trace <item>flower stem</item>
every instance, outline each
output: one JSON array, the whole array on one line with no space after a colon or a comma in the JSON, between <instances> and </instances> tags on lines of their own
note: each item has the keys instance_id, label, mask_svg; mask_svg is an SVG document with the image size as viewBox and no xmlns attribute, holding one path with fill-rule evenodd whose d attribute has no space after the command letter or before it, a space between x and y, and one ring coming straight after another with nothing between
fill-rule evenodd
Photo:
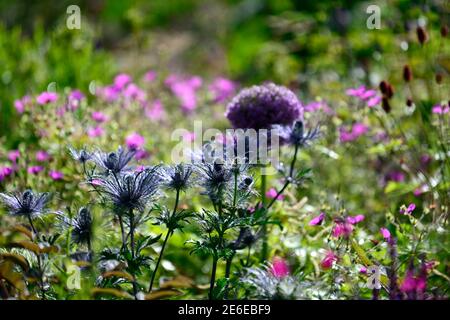
<instances>
[{"instance_id":1,"label":"flower stem","mask_svg":"<svg viewBox=\"0 0 450 320\"><path fill-rule=\"evenodd\" d=\"M213 292L215 283L216 271L217 267L217 263L218 259L216 255L214 255L213 259L213 263L212 267L210 283L209 298L209 300L212 300L213 298Z\"/></svg>"},{"instance_id":2,"label":"flower stem","mask_svg":"<svg viewBox=\"0 0 450 320\"><path fill-rule=\"evenodd\" d=\"M149 288L148 292L150 293L152 291L153 285L157 272L159 266L167 243L169 238L173 232L173 230L169 227L160 252L157 262L155 266L155 269L153 273L150 281ZM177 189L175 202L174 209L173 208L172 216L176 214L176 209L177 211L179 201L180 191L181 190Z\"/></svg>"},{"instance_id":3,"label":"flower stem","mask_svg":"<svg viewBox=\"0 0 450 320\"><path fill-rule=\"evenodd\" d=\"M130 245L131 253L133 261L135 260L135 245L134 234L135 230L134 221L134 216L133 211L131 208L129 213L130 225ZM136 301L137 299L137 285L136 278L134 274L132 274L133 278L133 283L132 281L133 289L133 293Z\"/></svg>"},{"instance_id":4,"label":"flower stem","mask_svg":"<svg viewBox=\"0 0 450 320\"><path fill-rule=\"evenodd\" d=\"M262 227L262 232L261 237L262 235L262 241L261 262L263 262L264 263L267 259L268 252L269 250L268 245L267 226L265 223ZM266 198L265 194L266 190L267 179L265 174L261 174L261 191L260 189L261 196L261 202L263 206L264 207L266 203Z\"/></svg>"}]
</instances>

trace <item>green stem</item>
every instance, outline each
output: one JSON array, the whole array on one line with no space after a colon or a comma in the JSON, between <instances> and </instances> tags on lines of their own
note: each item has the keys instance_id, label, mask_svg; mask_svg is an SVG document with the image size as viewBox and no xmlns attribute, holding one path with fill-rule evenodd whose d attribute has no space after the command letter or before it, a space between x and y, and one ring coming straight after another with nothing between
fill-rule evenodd
<instances>
[{"instance_id":1,"label":"green stem","mask_svg":"<svg viewBox=\"0 0 450 320\"><path fill-rule=\"evenodd\" d=\"M168 240L173 232L174 231L169 228L168 227L168 231L164 240L155 268L150 281L149 288L148 292L150 293L152 291L153 285L157 272L159 266ZM180 192L180 190L177 190L174 208L172 213L172 217L175 215L178 207ZM170 221L170 216L169 219Z\"/></svg>"},{"instance_id":2,"label":"green stem","mask_svg":"<svg viewBox=\"0 0 450 320\"><path fill-rule=\"evenodd\" d=\"M210 285L209 296L209 300L212 300L213 298L213 292L215 283L216 271L217 267L217 263L218 259L216 253L213 258L213 262L211 274Z\"/></svg>"},{"instance_id":3,"label":"green stem","mask_svg":"<svg viewBox=\"0 0 450 320\"><path fill-rule=\"evenodd\" d=\"M262 243L261 262L264 263L267 259L269 249L268 247L267 230L267 226L265 223L262 227L262 234L261 232L262 239ZM266 194L265 196L267 180L265 173L261 176L261 192L260 190L261 196L261 202L263 207L265 207L266 201Z\"/></svg>"},{"instance_id":4,"label":"green stem","mask_svg":"<svg viewBox=\"0 0 450 320\"><path fill-rule=\"evenodd\" d=\"M135 258L135 245L134 234L135 230L134 221L134 216L133 211L131 208L129 213L130 225L130 243L132 259L134 262ZM135 299L136 300L137 300L137 296L138 290L137 285L136 278L134 274L132 274L133 278L133 283L132 281L133 288L133 292Z\"/></svg>"},{"instance_id":5,"label":"green stem","mask_svg":"<svg viewBox=\"0 0 450 320\"><path fill-rule=\"evenodd\" d=\"M231 271L232 263L233 257L234 259L235 252L233 252L233 254L228 258L226 262L225 277L227 279L227 283L224 292L224 299L226 300L228 299L229 287L229 282Z\"/></svg>"}]
</instances>

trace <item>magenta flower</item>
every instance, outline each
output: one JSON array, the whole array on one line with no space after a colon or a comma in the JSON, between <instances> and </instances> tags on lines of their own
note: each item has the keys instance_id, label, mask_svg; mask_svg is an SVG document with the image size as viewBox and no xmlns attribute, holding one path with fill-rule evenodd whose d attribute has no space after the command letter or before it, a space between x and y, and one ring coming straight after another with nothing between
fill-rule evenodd
<instances>
[{"instance_id":1,"label":"magenta flower","mask_svg":"<svg viewBox=\"0 0 450 320\"><path fill-rule=\"evenodd\" d=\"M18 113L23 113L25 110L27 106L31 105L31 97L27 95L26 95L19 99L18 99L14 101L14 106L15 108Z\"/></svg>"},{"instance_id":2,"label":"magenta flower","mask_svg":"<svg viewBox=\"0 0 450 320\"><path fill-rule=\"evenodd\" d=\"M144 102L146 98L146 95L144 91L135 84L133 83L131 83L127 85L123 93L123 94L126 98L140 102Z\"/></svg>"},{"instance_id":3,"label":"magenta flower","mask_svg":"<svg viewBox=\"0 0 450 320\"><path fill-rule=\"evenodd\" d=\"M118 74L114 79L114 87L119 91L125 88L125 86L131 82L132 80L131 76L127 75L129 74L122 73L120 74Z\"/></svg>"},{"instance_id":4,"label":"magenta flower","mask_svg":"<svg viewBox=\"0 0 450 320\"><path fill-rule=\"evenodd\" d=\"M312 113L321 110L325 113L329 115L333 115L334 113L334 111L330 108L326 102L322 101L314 101L304 106L304 111L307 112Z\"/></svg>"},{"instance_id":5,"label":"magenta flower","mask_svg":"<svg viewBox=\"0 0 450 320\"><path fill-rule=\"evenodd\" d=\"M367 274L367 268L363 266L359 269L359 272L362 274Z\"/></svg>"},{"instance_id":6,"label":"magenta flower","mask_svg":"<svg viewBox=\"0 0 450 320\"><path fill-rule=\"evenodd\" d=\"M104 133L104 129L100 126L95 126L97 127L92 127L87 130L87 133L89 137L94 138L102 136Z\"/></svg>"},{"instance_id":7,"label":"magenta flower","mask_svg":"<svg viewBox=\"0 0 450 320\"><path fill-rule=\"evenodd\" d=\"M148 151L141 149L140 149L136 151L135 156L134 156L136 160L141 160L146 159L150 157L150 153Z\"/></svg>"},{"instance_id":8,"label":"magenta flower","mask_svg":"<svg viewBox=\"0 0 450 320\"><path fill-rule=\"evenodd\" d=\"M348 216L346 219L347 222L353 225L354 225L364 220L365 219L364 215L359 214L361 215L352 216Z\"/></svg>"},{"instance_id":9,"label":"magenta flower","mask_svg":"<svg viewBox=\"0 0 450 320\"><path fill-rule=\"evenodd\" d=\"M50 156L46 151L40 150L38 152L37 150L35 157L38 162L45 162L49 160L50 158Z\"/></svg>"},{"instance_id":10,"label":"magenta flower","mask_svg":"<svg viewBox=\"0 0 450 320\"><path fill-rule=\"evenodd\" d=\"M144 76L144 80L147 82L152 82L156 79L157 73L155 71L151 70L149 70Z\"/></svg>"},{"instance_id":11,"label":"magenta flower","mask_svg":"<svg viewBox=\"0 0 450 320\"><path fill-rule=\"evenodd\" d=\"M209 87L210 92L213 94L213 98L216 103L221 103L225 101L229 98L235 93L236 87L235 83L232 81L228 79L222 77L218 77L213 81Z\"/></svg>"},{"instance_id":12,"label":"magenta flower","mask_svg":"<svg viewBox=\"0 0 450 320\"><path fill-rule=\"evenodd\" d=\"M8 158L11 162L16 163L20 156L20 151L18 150L12 150L8 152Z\"/></svg>"},{"instance_id":13,"label":"magenta flower","mask_svg":"<svg viewBox=\"0 0 450 320\"><path fill-rule=\"evenodd\" d=\"M194 76L186 79L183 79L175 75L171 75L165 80L165 84L170 88L173 94L177 97L181 104L182 109L187 112L193 111L197 107L197 102L196 91L201 87L202 83L202 79L198 76Z\"/></svg>"},{"instance_id":14,"label":"magenta flower","mask_svg":"<svg viewBox=\"0 0 450 320\"><path fill-rule=\"evenodd\" d=\"M411 268L410 267L407 271L406 275L400 287L400 290L403 292L407 293L414 292L416 289L416 279L414 275L414 270Z\"/></svg>"},{"instance_id":15,"label":"magenta flower","mask_svg":"<svg viewBox=\"0 0 450 320\"><path fill-rule=\"evenodd\" d=\"M76 89L70 92L69 97L68 95L69 100L75 100L80 101L84 99L85 97L85 96L80 90Z\"/></svg>"},{"instance_id":16,"label":"magenta flower","mask_svg":"<svg viewBox=\"0 0 450 320\"><path fill-rule=\"evenodd\" d=\"M365 93L366 89L364 85L361 86L357 88L351 88L346 90L346 94L349 96L357 97L361 97L361 95Z\"/></svg>"},{"instance_id":17,"label":"magenta flower","mask_svg":"<svg viewBox=\"0 0 450 320\"><path fill-rule=\"evenodd\" d=\"M432 107L432 113L442 115L448 113L450 111L450 107L445 105L438 104Z\"/></svg>"},{"instance_id":18,"label":"magenta flower","mask_svg":"<svg viewBox=\"0 0 450 320\"><path fill-rule=\"evenodd\" d=\"M194 132L186 132L188 133L184 133L182 137L184 142L186 142L190 143L194 141L195 141L196 136Z\"/></svg>"},{"instance_id":19,"label":"magenta flower","mask_svg":"<svg viewBox=\"0 0 450 320\"><path fill-rule=\"evenodd\" d=\"M58 181L63 179L64 178L64 174L60 172L55 170L51 170L49 173L49 175L54 181Z\"/></svg>"},{"instance_id":20,"label":"magenta flower","mask_svg":"<svg viewBox=\"0 0 450 320\"><path fill-rule=\"evenodd\" d=\"M416 205L413 203L412 203L407 206L409 207L402 206L399 211L400 213L405 215L409 215L416 209Z\"/></svg>"},{"instance_id":21,"label":"magenta flower","mask_svg":"<svg viewBox=\"0 0 450 320\"><path fill-rule=\"evenodd\" d=\"M403 172L394 170L389 173L388 174L386 178L387 178L387 181L402 182L405 180L405 176Z\"/></svg>"},{"instance_id":22,"label":"magenta flower","mask_svg":"<svg viewBox=\"0 0 450 320\"><path fill-rule=\"evenodd\" d=\"M388 241L389 239L390 241L391 236L390 231L386 228L382 227L381 229L380 227L380 232L384 239Z\"/></svg>"},{"instance_id":23,"label":"magenta flower","mask_svg":"<svg viewBox=\"0 0 450 320\"><path fill-rule=\"evenodd\" d=\"M371 108L381 103L382 99L380 96L376 96L374 97L373 97L367 100L367 105L370 109Z\"/></svg>"},{"instance_id":24,"label":"magenta flower","mask_svg":"<svg viewBox=\"0 0 450 320\"><path fill-rule=\"evenodd\" d=\"M45 105L54 102L58 99L58 94L53 92L42 92L36 99L37 103L40 105Z\"/></svg>"},{"instance_id":25,"label":"magenta flower","mask_svg":"<svg viewBox=\"0 0 450 320\"><path fill-rule=\"evenodd\" d=\"M275 188L274 189L273 187L269 189L266 193L266 197L271 199L275 199L275 196L276 198L278 192L277 192ZM281 201L284 199L284 195L280 194L277 198L276 200Z\"/></svg>"},{"instance_id":26,"label":"magenta flower","mask_svg":"<svg viewBox=\"0 0 450 320\"><path fill-rule=\"evenodd\" d=\"M0 181L1 181L6 177L10 176L13 172L13 169L10 167L8 166L4 166L6 167L0 167Z\"/></svg>"},{"instance_id":27,"label":"magenta flower","mask_svg":"<svg viewBox=\"0 0 450 320\"><path fill-rule=\"evenodd\" d=\"M140 149L144 146L145 142L145 138L137 133L135 132L127 136L125 142L129 149L136 150Z\"/></svg>"},{"instance_id":28,"label":"magenta flower","mask_svg":"<svg viewBox=\"0 0 450 320\"><path fill-rule=\"evenodd\" d=\"M41 172L44 168L41 166L30 166L27 170L28 173L31 174L35 175Z\"/></svg>"},{"instance_id":29,"label":"magenta flower","mask_svg":"<svg viewBox=\"0 0 450 320\"><path fill-rule=\"evenodd\" d=\"M314 217L309 223L310 226L321 225L324 220L325 216L325 213L323 212L321 212L318 216Z\"/></svg>"},{"instance_id":30,"label":"magenta flower","mask_svg":"<svg viewBox=\"0 0 450 320\"><path fill-rule=\"evenodd\" d=\"M353 230L353 225L347 222L343 222L339 221L337 222L336 222L334 227L332 231L332 235L337 238L342 237L348 238L352 232Z\"/></svg>"},{"instance_id":31,"label":"magenta flower","mask_svg":"<svg viewBox=\"0 0 450 320\"><path fill-rule=\"evenodd\" d=\"M108 119L108 117L103 113L99 111L95 111L91 113L91 117L95 122L100 123L106 122Z\"/></svg>"},{"instance_id":32,"label":"magenta flower","mask_svg":"<svg viewBox=\"0 0 450 320\"><path fill-rule=\"evenodd\" d=\"M290 270L288 265L286 261L283 259L279 257L274 257L270 270L273 275L277 278L283 278L289 275L290 274Z\"/></svg>"},{"instance_id":33,"label":"magenta flower","mask_svg":"<svg viewBox=\"0 0 450 320\"><path fill-rule=\"evenodd\" d=\"M107 86L105 87L101 87L96 90L96 94L101 98L107 102L112 102L117 101L120 97L120 91L114 86Z\"/></svg>"},{"instance_id":34,"label":"magenta flower","mask_svg":"<svg viewBox=\"0 0 450 320\"><path fill-rule=\"evenodd\" d=\"M155 100L152 104L151 106L146 106L145 111L145 113L146 117L154 121L157 121L161 119L164 115L164 108L162 102L159 100Z\"/></svg>"},{"instance_id":35,"label":"magenta flower","mask_svg":"<svg viewBox=\"0 0 450 320\"><path fill-rule=\"evenodd\" d=\"M321 262L321 267L326 270L331 268L332 267L334 263L338 261L338 256L334 254L334 252L330 250L329 252L328 250L324 258Z\"/></svg>"},{"instance_id":36,"label":"magenta flower","mask_svg":"<svg viewBox=\"0 0 450 320\"><path fill-rule=\"evenodd\" d=\"M339 130L340 130L340 141L343 142L348 142L353 141L357 139L361 136L368 132L368 128L365 124L361 123L355 123L352 127L350 131L346 130L346 129L341 127Z\"/></svg>"}]
</instances>

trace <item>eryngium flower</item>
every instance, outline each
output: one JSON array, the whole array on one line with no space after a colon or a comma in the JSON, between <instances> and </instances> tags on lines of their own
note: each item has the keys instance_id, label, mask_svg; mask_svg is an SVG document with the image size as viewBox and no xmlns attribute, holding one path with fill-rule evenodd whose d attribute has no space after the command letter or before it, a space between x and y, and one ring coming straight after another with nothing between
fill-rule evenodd
<instances>
[{"instance_id":1,"label":"eryngium flower","mask_svg":"<svg viewBox=\"0 0 450 320\"><path fill-rule=\"evenodd\" d=\"M116 152L111 152L107 153L100 151L96 151L93 155L92 160L99 166L104 169L116 174L121 172L126 168L128 164L133 158L136 152L135 150L125 150L120 145Z\"/></svg>"},{"instance_id":2,"label":"eryngium flower","mask_svg":"<svg viewBox=\"0 0 450 320\"><path fill-rule=\"evenodd\" d=\"M45 208L51 196L47 193L34 193L30 190L27 190L22 193L16 194L10 194L0 193L0 197L6 207L11 215L24 216L31 218L33 218L48 211Z\"/></svg>"},{"instance_id":3,"label":"eryngium flower","mask_svg":"<svg viewBox=\"0 0 450 320\"><path fill-rule=\"evenodd\" d=\"M193 169L191 165L181 163L173 166L168 166L163 168L161 173L163 177L164 182L163 183L166 188L178 191L184 191L190 187L192 183L192 179Z\"/></svg>"},{"instance_id":4,"label":"eryngium flower","mask_svg":"<svg viewBox=\"0 0 450 320\"><path fill-rule=\"evenodd\" d=\"M255 86L242 90L229 104L227 108L226 116L232 124L234 128L239 128L268 129L277 124L286 126L291 125L294 121L303 117L303 107L297 97L292 91L285 87L270 83L259 86Z\"/></svg>"},{"instance_id":5,"label":"eryngium flower","mask_svg":"<svg viewBox=\"0 0 450 320\"><path fill-rule=\"evenodd\" d=\"M203 163L198 165L199 173L200 174L201 184L204 188L206 193L210 198L213 203L216 203L222 199L227 192L230 186L233 176L233 172L226 165L217 163Z\"/></svg>"},{"instance_id":6,"label":"eryngium flower","mask_svg":"<svg viewBox=\"0 0 450 320\"><path fill-rule=\"evenodd\" d=\"M304 299L306 298L307 291L309 283L299 281L296 277L287 275L282 277L275 275L272 271L272 266L265 266L261 268L251 268L247 270L247 273L242 280L242 282L250 286L253 290L250 291L251 298L275 300Z\"/></svg>"},{"instance_id":7,"label":"eryngium flower","mask_svg":"<svg viewBox=\"0 0 450 320\"><path fill-rule=\"evenodd\" d=\"M72 224L72 230L71 234L73 242L80 244L84 243L89 245L92 237L92 218L89 209L82 207L78 212L77 216L73 219Z\"/></svg>"},{"instance_id":8,"label":"eryngium flower","mask_svg":"<svg viewBox=\"0 0 450 320\"><path fill-rule=\"evenodd\" d=\"M272 128L278 130L276 131L280 138L281 143L286 143L294 146L303 147L308 146L311 142L319 137L320 132L318 126L312 129L305 132L303 121L298 120L291 126L281 126L277 125Z\"/></svg>"},{"instance_id":9,"label":"eryngium flower","mask_svg":"<svg viewBox=\"0 0 450 320\"><path fill-rule=\"evenodd\" d=\"M98 177L98 185L101 189L100 191L106 195L114 206L114 208L120 212L125 212L136 209L143 213L147 204L157 195L159 186L161 182L161 176L159 172L159 167L153 167L138 171L129 172L121 175L114 174L103 177Z\"/></svg>"},{"instance_id":10,"label":"eryngium flower","mask_svg":"<svg viewBox=\"0 0 450 320\"><path fill-rule=\"evenodd\" d=\"M82 163L86 163L87 161L91 159L92 155L87 151L85 149L77 150L71 147L69 147L69 152L73 159Z\"/></svg>"}]
</instances>

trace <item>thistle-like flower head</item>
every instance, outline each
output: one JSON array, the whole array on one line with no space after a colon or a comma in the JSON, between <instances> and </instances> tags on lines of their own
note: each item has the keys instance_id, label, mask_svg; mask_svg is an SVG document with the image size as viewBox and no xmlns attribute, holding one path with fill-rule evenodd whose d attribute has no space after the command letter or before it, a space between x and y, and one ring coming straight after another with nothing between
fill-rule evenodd
<instances>
[{"instance_id":1,"label":"thistle-like flower head","mask_svg":"<svg viewBox=\"0 0 450 320\"><path fill-rule=\"evenodd\" d=\"M94 153L92 159L96 164L102 168L111 172L117 174L125 170L130 161L132 160L136 152L135 150L127 150L119 146L118 151L106 153L99 150Z\"/></svg>"},{"instance_id":2,"label":"thistle-like flower head","mask_svg":"<svg viewBox=\"0 0 450 320\"><path fill-rule=\"evenodd\" d=\"M85 244L90 243L92 236L92 219L90 210L86 207L82 207L78 212L77 216L73 219L72 224L72 233L71 233L73 241L78 244L85 243Z\"/></svg>"},{"instance_id":3,"label":"thistle-like flower head","mask_svg":"<svg viewBox=\"0 0 450 320\"><path fill-rule=\"evenodd\" d=\"M84 163L85 163L92 158L92 154L87 151L87 150L83 148L84 149L77 150L71 147L69 147L69 152L73 159L74 159L79 162Z\"/></svg>"},{"instance_id":4,"label":"thistle-like flower head","mask_svg":"<svg viewBox=\"0 0 450 320\"><path fill-rule=\"evenodd\" d=\"M228 166L220 163L215 162L213 163L202 163L197 166L199 170L201 184L204 188L206 193L214 203L220 200L227 192L233 177L233 173Z\"/></svg>"},{"instance_id":5,"label":"thistle-like flower head","mask_svg":"<svg viewBox=\"0 0 450 320\"><path fill-rule=\"evenodd\" d=\"M187 164L180 163L173 166L168 166L163 168L161 173L163 177L164 183L163 183L166 188L178 191L184 191L190 187L192 183L192 175L194 171L192 166Z\"/></svg>"},{"instance_id":6,"label":"thistle-like flower head","mask_svg":"<svg viewBox=\"0 0 450 320\"><path fill-rule=\"evenodd\" d=\"M0 193L0 198L9 211L10 215L24 216L28 217L33 218L39 215L47 212L46 206L51 196L47 193L35 193L31 190L27 190L23 192L18 194L10 194Z\"/></svg>"},{"instance_id":7,"label":"thistle-like flower head","mask_svg":"<svg viewBox=\"0 0 450 320\"><path fill-rule=\"evenodd\" d=\"M157 195L159 187L161 183L161 174L159 173L160 167L151 167L143 170L124 173L119 175L113 172L113 173L105 177L98 177L98 186L110 201L116 210L120 212L127 212L135 209L143 212L147 204Z\"/></svg>"},{"instance_id":8,"label":"thistle-like flower head","mask_svg":"<svg viewBox=\"0 0 450 320\"><path fill-rule=\"evenodd\" d=\"M320 134L319 127L316 127L310 130L305 131L303 121L298 120L291 126L281 126L277 125L272 127L274 128L281 139L281 143L286 143L294 146L303 147L307 146L314 140L318 138Z\"/></svg>"}]
</instances>

